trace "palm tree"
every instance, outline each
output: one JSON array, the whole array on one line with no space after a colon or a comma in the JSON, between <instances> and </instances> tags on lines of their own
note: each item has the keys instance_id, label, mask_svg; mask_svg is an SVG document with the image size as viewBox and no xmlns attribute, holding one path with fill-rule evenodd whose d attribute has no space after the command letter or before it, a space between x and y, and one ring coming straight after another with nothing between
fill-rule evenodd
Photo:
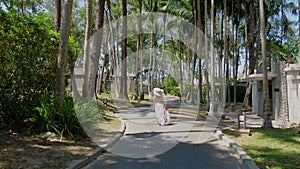
<instances>
[{"instance_id":1,"label":"palm tree","mask_svg":"<svg viewBox=\"0 0 300 169\"><path fill-rule=\"evenodd\" d=\"M126 19L127 13L127 0L122 0L122 11L123 15L122 26L122 68L121 83L121 87L120 98L128 100L127 85L127 59L126 61L127 55L127 17Z\"/></svg>"},{"instance_id":2,"label":"palm tree","mask_svg":"<svg viewBox=\"0 0 300 169\"><path fill-rule=\"evenodd\" d=\"M250 0L249 4L250 10L250 23L248 35L249 36L248 40L249 40L249 71L248 73L253 75L257 60L257 59L255 55L255 22L255 0ZM247 84L247 88L246 93L244 99L243 106L248 107L250 107L250 98L251 88L251 84L248 80Z\"/></svg>"},{"instance_id":3,"label":"palm tree","mask_svg":"<svg viewBox=\"0 0 300 169\"><path fill-rule=\"evenodd\" d=\"M196 39L196 45L198 42L200 47L199 50L200 56L197 57L199 57L198 62L198 67L199 65L198 72L199 70L198 75L198 98L197 96L199 106L201 105L202 95L202 69L201 65L202 59L202 39L199 40L199 42L197 38ZM194 6L196 6L195 14L195 18L196 25L200 31L202 31L201 14L201 1L199 0L194 0ZM193 75L194 76L195 74L196 58L196 51L195 49L194 62ZM193 85L190 86L192 86L191 93L192 93L193 89ZM194 77L193 77L192 78L192 85L193 83ZM195 37L198 37L197 35L197 33ZM194 48L197 49L196 47ZM194 94L190 94L192 95Z\"/></svg>"},{"instance_id":4,"label":"palm tree","mask_svg":"<svg viewBox=\"0 0 300 169\"><path fill-rule=\"evenodd\" d=\"M215 72L215 67L214 69L215 62L215 58L214 49L213 45L210 45L210 53L211 57L210 64L210 85L211 89L210 100L210 109L209 114L213 115L215 108L215 78L214 80ZM211 31L211 35L210 40L211 38L211 44L214 44L214 0L211 0L211 22L211 28L210 26Z\"/></svg>"},{"instance_id":5,"label":"palm tree","mask_svg":"<svg viewBox=\"0 0 300 169\"><path fill-rule=\"evenodd\" d=\"M227 11L227 0L225 0L223 1L224 5L224 20L223 24L224 30L224 38L223 36L224 44L224 57L226 61L226 77L228 86L227 91L228 102L230 102L230 87L229 80L230 78L229 73L230 75L229 70L229 62L228 47L229 47L227 39L228 35L227 37L228 29L228 24L227 20L228 22Z\"/></svg>"},{"instance_id":6,"label":"palm tree","mask_svg":"<svg viewBox=\"0 0 300 169\"><path fill-rule=\"evenodd\" d=\"M92 15L93 1L91 0L86 0L86 26L85 33L84 52L84 64L83 66L84 74L83 91L82 97L87 97L89 94L89 81L90 63L90 45L89 41L91 36L92 30Z\"/></svg>"},{"instance_id":7,"label":"palm tree","mask_svg":"<svg viewBox=\"0 0 300 169\"><path fill-rule=\"evenodd\" d=\"M59 104L62 105L64 99L65 81L65 66L67 58L68 50L68 40L70 32L70 28L71 18L72 12L73 0L65 0L64 3L64 13L62 23L62 28L61 32L60 43L58 59L57 76L56 74L57 80L57 85L56 83L57 89L57 93L59 101Z\"/></svg>"},{"instance_id":8,"label":"palm tree","mask_svg":"<svg viewBox=\"0 0 300 169\"><path fill-rule=\"evenodd\" d=\"M95 33L94 38L97 43L96 42L93 49L93 53L91 58L92 62L90 64L90 70L88 78L89 89L88 94L89 92L89 97L96 97L96 79L99 67L99 61L101 49L102 41L102 35L103 31L101 28L103 27L104 21L104 12L105 0L97 0L97 10L95 28L96 26L96 31L100 31ZM100 89L101 91L103 76L103 72L102 70L100 81ZM104 70L105 64L106 63L104 60L103 69Z\"/></svg>"},{"instance_id":9,"label":"palm tree","mask_svg":"<svg viewBox=\"0 0 300 169\"><path fill-rule=\"evenodd\" d=\"M142 35L141 33L142 31L141 18L138 21L138 27L139 31L138 38L138 54L140 62L140 90L138 94L139 94L139 99L143 99L144 98L143 87L143 72L142 74L143 70L143 54L142 47L143 49L142 39ZM139 15L141 16L143 7L143 3L142 0L139 0Z\"/></svg>"},{"instance_id":10,"label":"palm tree","mask_svg":"<svg viewBox=\"0 0 300 169\"><path fill-rule=\"evenodd\" d=\"M299 34L298 41L298 47L299 49L298 60L300 63L300 29L298 29L298 36ZM300 0L298 0L298 27L300 27Z\"/></svg>"},{"instance_id":11,"label":"palm tree","mask_svg":"<svg viewBox=\"0 0 300 169\"><path fill-rule=\"evenodd\" d=\"M263 126L261 127L266 128L272 128L271 114L269 106L269 102L268 83L268 77L267 62L266 43L266 36L265 23L264 4L263 0L259 0L260 21L261 41L262 49L263 67L263 93L264 97L263 102Z\"/></svg>"},{"instance_id":12,"label":"palm tree","mask_svg":"<svg viewBox=\"0 0 300 169\"><path fill-rule=\"evenodd\" d=\"M57 33L59 29L60 29L61 21L61 0L55 0L55 9L54 24L54 29Z\"/></svg>"},{"instance_id":13,"label":"palm tree","mask_svg":"<svg viewBox=\"0 0 300 169\"><path fill-rule=\"evenodd\" d=\"M205 19L205 54L204 52L205 58L205 70L204 74L205 72L206 86L206 101L208 102L210 97L209 94L209 82L208 78L209 80L208 73L208 37L207 39L208 33L208 13L207 0L205 0L205 17L204 15Z\"/></svg>"},{"instance_id":14,"label":"palm tree","mask_svg":"<svg viewBox=\"0 0 300 169\"><path fill-rule=\"evenodd\" d=\"M234 87L234 92L233 90L234 96L234 106L236 103L236 87L237 83L236 70L237 72L236 68L239 66L236 66L236 59L235 52L235 48L234 31L235 22L234 17L234 2L236 1L232 0L231 4L232 10L231 8L232 12L231 14L232 16L232 39L231 37L232 50L233 62L232 67L233 71ZM237 35L237 32L236 33ZM230 100L229 101L230 103Z\"/></svg>"}]
</instances>

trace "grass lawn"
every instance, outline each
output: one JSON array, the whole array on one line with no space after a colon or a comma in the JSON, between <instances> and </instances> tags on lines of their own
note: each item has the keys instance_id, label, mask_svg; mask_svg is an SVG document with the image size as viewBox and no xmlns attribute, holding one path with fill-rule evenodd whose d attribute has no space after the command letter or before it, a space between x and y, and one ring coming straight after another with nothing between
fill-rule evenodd
<instances>
[{"instance_id":1,"label":"grass lawn","mask_svg":"<svg viewBox=\"0 0 300 169\"><path fill-rule=\"evenodd\" d=\"M233 130L225 130L223 131L226 135L243 148L246 152L258 166L259 168L264 169L300 169L300 136L295 135L300 129L300 128L284 129L277 128L275 129L251 129L251 137L247 134L242 134L237 132Z\"/></svg>"}]
</instances>

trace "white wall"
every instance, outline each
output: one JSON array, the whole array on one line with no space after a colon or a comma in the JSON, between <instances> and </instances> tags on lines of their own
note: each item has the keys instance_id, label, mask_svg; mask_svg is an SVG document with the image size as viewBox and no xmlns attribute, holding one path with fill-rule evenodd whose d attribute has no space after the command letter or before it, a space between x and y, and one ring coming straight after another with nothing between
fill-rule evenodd
<instances>
[{"instance_id":1,"label":"white wall","mask_svg":"<svg viewBox=\"0 0 300 169\"><path fill-rule=\"evenodd\" d=\"M289 119L291 123L293 123L300 124L300 65L292 64L294 65L289 65L289 67L284 70L287 72L287 77L288 93L288 97L289 115Z\"/></svg>"}]
</instances>

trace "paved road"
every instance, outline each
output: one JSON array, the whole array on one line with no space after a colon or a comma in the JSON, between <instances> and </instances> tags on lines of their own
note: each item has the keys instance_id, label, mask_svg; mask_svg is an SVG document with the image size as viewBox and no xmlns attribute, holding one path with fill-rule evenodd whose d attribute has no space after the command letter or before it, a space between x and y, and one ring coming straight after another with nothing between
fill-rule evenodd
<instances>
[{"instance_id":1,"label":"paved road","mask_svg":"<svg viewBox=\"0 0 300 169\"><path fill-rule=\"evenodd\" d=\"M198 169L202 168L207 169L240 169L240 168L236 160L224 145L222 146L219 139L215 133L214 135L215 124L195 119L195 117L181 114L171 114L172 118L172 124L168 126L160 126L156 124L155 114L150 108L141 108L137 109L129 109L120 111L120 115L125 122L127 127L125 134L120 140L103 155L99 157L92 163L85 167L87 169L141 169ZM185 105L183 111L193 111L193 108ZM204 123L206 127L203 127Z\"/></svg>"}]
</instances>

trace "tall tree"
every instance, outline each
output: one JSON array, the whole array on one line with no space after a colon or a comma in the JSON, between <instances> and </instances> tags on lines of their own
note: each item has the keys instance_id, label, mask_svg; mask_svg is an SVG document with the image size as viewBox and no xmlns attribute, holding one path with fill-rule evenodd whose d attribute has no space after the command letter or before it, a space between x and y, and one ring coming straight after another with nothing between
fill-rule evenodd
<instances>
[{"instance_id":1,"label":"tall tree","mask_svg":"<svg viewBox=\"0 0 300 169\"><path fill-rule=\"evenodd\" d=\"M298 31L298 37L299 35L298 40L298 52L299 50L298 59L299 63L300 61L300 30L299 28ZM300 28L300 0L298 0L298 27Z\"/></svg>"},{"instance_id":2,"label":"tall tree","mask_svg":"<svg viewBox=\"0 0 300 169\"><path fill-rule=\"evenodd\" d=\"M61 25L61 0L55 0L55 9L54 24L54 29L57 33L60 29Z\"/></svg>"},{"instance_id":3,"label":"tall tree","mask_svg":"<svg viewBox=\"0 0 300 169\"><path fill-rule=\"evenodd\" d=\"M229 84L230 79L229 66L229 60L228 49L229 47L228 42L228 38L227 40L228 36L227 37L228 29L228 25L227 8L227 0L225 0L223 1L224 5L224 20L223 24L224 30L224 35L223 33L224 37L223 36L224 44L224 58L226 61L226 73L227 87L228 85L227 90L227 94L228 102L230 102L230 82Z\"/></svg>"},{"instance_id":4,"label":"tall tree","mask_svg":"<svg viewBox=\"0 0 300 169\"><path fill-rule=\"evenodd\" d=\"M87 97L89 94L89 82L90 64L90 39L92 31L92 16L93 0L86 0L86 26L85 31L84 50L84 63L83 67L84 73L84 78L82 94L83 97Z\"/></svg>"},{"instance_id":5,"label":"tall tree","mask_svg":"<svg viewBox=\"0 0 300 169\"><path fill-rule=\"evenodd\" d=\"M249 43L248 41L249 49L249 74L253 74L256 65L257 59L255 55L255 17L255 0L250 0L250 6L249 4L250 10L250 20L249 25L250 23L249 29L248 36ZM247 85L246 93L244 98L243 105L245 107L250 107L250 103L251 99L250 97L251 93L251 84L248 80Z\"/></svg>"},{"instance_id":6,"label":"tall tree","mask_svg":"<svg viewBox=\"0 0 300 169\"><path fill-rule=\"evenodd\" d=\"M57 94L59 101L60 105L62 105L64 99L65 81L65 66L67 58L68 50L68 49L70 30L71 17L72 13L73 0L65 0L64 3L64 13L62 23L62 27L60 41L59 53L57 65L58 65L57 70Z\"/></svg>"},{"instance_id":7,"label":"tall tree","mask_svg":"<svg viewBox=\"0 0 300 169\"><path fill-rule=\"evenodd\" d=\"M207 39L208 33L208 7L207 0L205 0L205 8L204 12L206 13L204 14L205 20L205 54L204 52L205 58L205 72L204 70L206 85L206 101L208 101L210 97L209 94L209 82L208 78L209 80L208 73L208 37Z\"/></svg>"},{"instance_id":8,"label":"tall tree","mask_svg":"<svg viewBox=\"0 0 300 169\"><path fill-rule=\"evenodd\" d=\"M97 0L97 6L96 11L97 11L96 15L96 19L95 28L97 32L95 33L94 37L94 41L96 42L93 47L93 53L91 57L90 68L89 77L88 75L89 80L88 81L89 85L89 89L88 93L89 97L91 97L95 98L96 96L96 84L97 86L96 79L99 67L99 62L101 50L102 42L102 37L103 31L101 28L103 27L104 21L104 12L105 0ZM106 63L108 59L107 60L108 55L105 55L105 58L103 64L103 71ZM100 78L100 92L101 90L103 78ZM102 70L101 77L103 77L103 72Z\"/></svg>"},{"instance_id":9,"label":"tall tree","mask_svg":"<svg viewBox=\"0 0 300 169\"><path fill-rule=\"evenodd\" d=\"M269 100L268 83L268 76L267 61L266 42L266 38L265 21L264 2L263 0L259 0L259 6L260 26L262 51L263 67L263 109L263 128L271 128L272 126L271 116Z\"/></svg>"},{"instance_id":10,"label":"tall tree","mask_svg":"<svg viewBox=\"0 0 300 169\"><path fill-rule=\"evenodd\" d=\"M199 106L201 105L202 95L202 66L201 68L202 60L202 46L203 44L202 39L197 40L195 41L199 41L195 44L199 44L198 50L199 49L200 56L198 56L198 74L198 102ZM201 1L199 0L195 0L196 10L196 25L201 32L203 28L202 29L201 17L202 19L201 12ZM195 50L194 61L194 65L193 76L195 73L196 60L197 58L196 52ZM196 39L199 35L196 34ZM195 78L192 78L192 82L193 80Z\"/></svg>"},{"instance_id":11,"label":"tall tree","mask_svg":"<svg viewBox=\"0 0 300 169\"><path fill-rule=\"evenodd\" d=\"M140 62L140 74L139 72L140 78L140 84L139 89L140 87L139 95L139 99L143 99L144 98L143 85L143 50L142 52L143 47L142 40L142 36L141 31L142 33L142 27L141 18L139 18L138 23L138 32L139 30L138 39L138 54ZM143 6L143 4L142 0L139 0L139 16L141 17Z\"/></svg>"},{"instance_id":12,"label":"tall tree","mask_svg":"<svg viewBox=\"0 0 300 169\"><path fill-rule=\"evenodd\" d=\"M120 98L128 100L127 85L127 0L122 0L122 11L123 15L122 24L122 68L121 83L121 87Z\"/></svg>"},{"instance_id":13,"label":"tall tree","mask_svg":"<svg viewBox=\"0 0 300 169\"><path fill-rule=\"evenodd\" d=\"M215 60L214 45L211 44L214 44L214 0L211 0L211 17L210 21L211 25L210 30L211 28L211 35L210 40L211 38L210 53L210 87L211 87L210 92L211 90L210 99L210 109L209 113L212 114L216 112L214 112L215 108L215 74L215 69L214 64L215 66Z\"/></svg>"},{"instance_id":14,"label":"tall tree","mask_svg":"<svg viewBox=\"0 0 300 169\"><path fill-rule=\"evenodd\" d=\"M237 72L236 67L236 62L235 47L234 30L235 23L234 14L235 10L234 12L234 5L235 1L233 0L232 0L231 5L232 8L231 9L232 13L231 11L232 19L232 35L231 39L232 49L233 62L232 67L233 72L231 73L233 73L234 87L233 86L234 90L233 93L234 99L233 97L234 103L235 106L236 102L236 87L237 83L236 70ZM237 35L237 32L236 33Z\"/></svg>"}]
</instances>

